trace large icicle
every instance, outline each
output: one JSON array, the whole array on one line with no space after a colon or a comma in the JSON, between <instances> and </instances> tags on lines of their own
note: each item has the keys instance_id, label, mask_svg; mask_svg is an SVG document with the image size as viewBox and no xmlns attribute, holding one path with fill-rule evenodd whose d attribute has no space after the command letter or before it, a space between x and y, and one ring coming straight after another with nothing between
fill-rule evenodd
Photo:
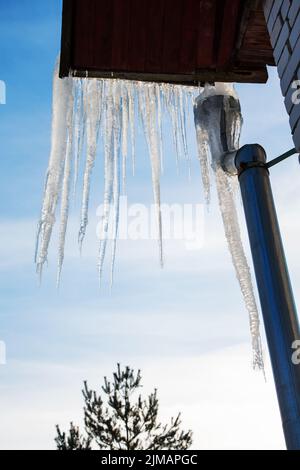
<instances>
[{"instance_id":1,"label":"large icicle","mask_svg":"<svg viewBox=\"0 0 300 470\"><path fill-rule=\"evenodd\" d=\"M231 255L233 264L249 316L250 330L252 339L253 357L253 363L254 367L263 368L263 359L261 347L261 341L259 328L260 324L256 302L253 290L250 269L245 254L241 238L240 230L232 185L230 179L221 167L217 166L215 170L216 182L219 202L224 226L225 234Z\"/></svg>"},{"instance_id":2,"label":"large icicle","mask_svg":"<svg viewBox=\"0 0 300 470\"><path fill-rule=\"evenodd\" d=\"M40 219L38 225L35 260L38 274L41 276L44 264L47 260L48 250L53 227L55 222L55 214L58 200L61 188L62 176L66 155L68 127L69 123L65 116L70 116L70 110L73 106L72 92L73 88L73 81L70 77L63 80L58 79L58 64L54 73L53 86L52 123L52 129L51 150L45 185L43 202Z\"/></svg>"},{"instance_id":3,"label":"large icicle","mask_svg":"<svg viewBox=\"0 0 300 470\"><path fill-rule=\"evenodd\" d=\"M61 273L64 257L64 253L66 234L68 220L69 210L69 198L71 182L71 173L73 154L73 99L70 99L70 106L68 110L67 121L67 140L66 153L62 186L60 220L59 244L58 249L58 263L57 284L59 287L60 281Z\"/></svg>"},{"instance_id":4,"label":"large icicle","mask_svg":"<svg viewBox=\"0 0 300 470\"><path fill-rule=\"evenodd\" d=\"M253 366L263 369L263 358L259 328L259 316L252 284L250 269L248 265L242 242L235 201L234 190L236 186L233 182L232 177L223 171L221 159L224 152L224 143L222 143L221 123L225 112L226 126L226 144L229 150L238 149L242 120L240 110L230 105L238 103L236 94L232 86L219 84L215 87L207 86L202 94L196 99L194 110L198 144L201 153L205 145L205 155L199 155L204 160L205 172L207 168L208 148L211 158L211 164L215 177L219 203L226 237L236 274L249 316L250 327L253 351ZM213 96L215 99L206 99Z\"/></svg>"}]
</instances>

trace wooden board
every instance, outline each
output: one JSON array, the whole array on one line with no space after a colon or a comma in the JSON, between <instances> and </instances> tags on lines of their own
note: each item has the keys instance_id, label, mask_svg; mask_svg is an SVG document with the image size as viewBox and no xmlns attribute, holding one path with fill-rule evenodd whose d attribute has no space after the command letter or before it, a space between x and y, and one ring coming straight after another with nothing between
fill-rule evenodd
<instances>
[{"instance_id":1,"label":"wooden board","mask_svg":"<svg viewBox=\"0 0 300 470\"><path fill-rule=\"evenodd\" d=\"M169 82L196 85L204 81L266 82L267 77L266 64L272 63L272 50L263 17L261 7L257 6L258 2L238 0L64 0L60 76L68 75L106 77L112 76L131 79Z\"/></svg>"}]
</instances>

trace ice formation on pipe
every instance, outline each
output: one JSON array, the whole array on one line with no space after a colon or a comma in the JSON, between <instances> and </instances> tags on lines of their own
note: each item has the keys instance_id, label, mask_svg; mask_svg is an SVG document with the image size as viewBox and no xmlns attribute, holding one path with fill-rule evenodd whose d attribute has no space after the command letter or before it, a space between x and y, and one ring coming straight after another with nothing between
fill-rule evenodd
<instances>
[{"instance_id":1,"label":"ice formation on pipe","mask_svg":"<svg viewBox=\"0 0 300 470\"><path fill-rule=\"evenodd\" d=\"M198 94L198 89L167 84L133 82L114 79L76 78L59 79L56 67L53 84L53 109L51 149L40 219L38 226L35 258L37 270L40 276L47 260L48 250L57 211L60 217L58 255L58 271L57 280L59 284L62 269L71 193L75 193L81 173L78 168L83 167L80 224L78 236L79 247L82 248L87 228L91 180L95 163L99 155L103 155L104 180L103 210L98 257L99 277L101 281L107 251L109 236L112 232L111 271L110 277L113 284L119 217L119 200L121 192L126 190L126 177L130 149L132 173L135 173L136 154L135 147L135 130L138 119L142 124L149 152L159 245L159 260L163 265L162 226L160 203L160 177L163 170L163 143L162 118L167 113L171 124L177 167L180 159L185 159L190 174L190 159L188 151L186 130L188 102ZM242 244L235 201L235 180L222 171L220 158L224 150L220 128L221 108L227 117L226 138L230 148L237 148L241 126L241 114L231 109L231 100L237 101L232 85L216 84L215 88L207 85L194 104L197 141L205 199L209 204L211 191L211 172L214 176L227 240L233 263L249 315L255 366L263 367L257 307L253 291L250 272ZM222 96L222 105L206 107L204 103L207 97ZM104 147L99 151L100 141Z\"/></svg>"},{"instance_id":2,"label":"ice formation on pipe","mask_svg":"<svg viewBox=\"0 0 300 470\"><path fill-rule=\"evenodd\" d=\"M58 78L58 68L56 68L53 81L53 107L51 151L45 186L43 204L38 228L36 250L36 266L40 276L47 259L49 244L60 200L60 221L58 259L58 284L60 282L69 210L69 203L71 192L75 193L80 175L79 167L82 159L84 168L82 186L80 223L78 237L79 246L81 251L87 229L91 179L94 166L99 154L103 153L104 167L104 180L103 213L98 258L98 267L100 281L103 273L103 264L106 256L110 226L112 230L111 284L113 280L119 217L119 201L121 190L125 192L129 147L131 147L131 163L133 175L135 171L135 128L139 119L142 123L150 157L154 201L155 201L160 263L163 264L162 234L162 226L160 204L160 177L163 165L162 122L164 113L169 116L171 123L177 164L181 157L189 162L186 134L186 101L195 96L195 88L164 84L134 82L114 79L102 79ZM100 140L103 144L103 150L99 152Z\"/></svg>"},{"instance_id":3,"label":"ice formation on pipe","mask_svg":"<svg viewBox=\"0 0 300 470\"><path fill-rule=\"evenodd\" d=\"M259 327L259 316L253 288L250 270L243 247L238 218L235 199L236 182L237 178L231 176L222 169L222 156L224 152L238 149L242 122L242 118L238 98L232 85L218 84L215 87L207 85L201 95L195 100L194 111L197 140L204 187L207 201L210 199L210 167L214 176L225 233L234 268L249 316L253 353L253 367L263 369L264 367Z\"/></svg>"}]
</instances>

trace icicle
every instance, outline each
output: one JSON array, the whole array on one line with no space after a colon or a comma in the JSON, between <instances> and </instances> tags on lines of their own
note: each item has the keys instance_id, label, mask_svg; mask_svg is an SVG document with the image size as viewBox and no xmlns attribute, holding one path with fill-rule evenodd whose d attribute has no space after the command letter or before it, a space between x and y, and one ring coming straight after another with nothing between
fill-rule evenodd
<instances>
[{"instance_id":1,"label":"icicle","mask_svg":"<svg viewBox=\"0 0 300 470\"><path fill-rule=\"evenodd\" d=\"M69 197L71 182L71 170L73 154L73 101L74 100L70 99L70 106L68 111L67 120L67 137L66 156L65 160L62 187L61 203L60 220L59 243L58 252L58 265L57 282L57 286L59 286L60 282L62 268L64 257L64 253L66 234L68 220L69 208Z\"/></svg>"},{"instance_id":2,"label":"icicle","mask_svg":"<svg viewBox=\"0 0 300 470\"><path fill-rule=\"evenodd\" d=\"M132 171L133 177L135 174L135 157L136 159L135 152L135 104L134 106L135 100L135 89L132 83L128 83L128 108L130 124L131 144L132 166Z\"/></svg>"},{"instance_id":3,"label":"icicle","mask_svg":"<svg viewBox=\"0 0 300 470\"><path fill-rule=\"evenodd\" d=\"M113 130L113 104L112 85L112 81L109 81L107 88L107 96L105 108L104 137L104 196L103 209L102 224L100 236L100 242L98 260L99 283L101 284L103 268L108 237L110 209L113 191L113 148L114 142L112 128Z\"/></svg>"},{"instance_id":4,"label":"icicle","mask_svg":"<svg viewBox=\"0 0 300 470\"><path fill-rule=\"evenodd\" d=\"M173 142L175 151L177 173L179 173L180 148L179 140L178 135L179 135L177 114L178 110L176 104L174 87L166 86L164 88L165 94L165 98L166 108L170 117L171 121L171 125L173 138Z\"/></svg>"},{"instance_id":5,"label":"icicle","mask_svg":"<svg viewBox=\"0 0 300 470\"><path fill-rule=\"evenodd\" d=\"M253 289L250 270L243 247L237 213L231 181L222 168L216 167L216 180L219 203L221 211L224 226L225 234L233 264L249 316L250 330L252 339L253 359L253 366L263 369L263 358L261 348L261 341L259 328L260 324L259 319L256 301Z\"/></svg>"},{"instance_id":6,"label":"icicle","mask_svg":"<svg viewBox=\"0 0 300 470\"><path fill-rule=\"evenodd\" d=\"M127 89L123 83L122 88L122 105L121 103L122 111L122 123L121 127L122 131L122 189L124 194L126 190L126 166L127 162L128 142L128 126L129 122L128 105L129 107L128 98L128 94Z\"/></svg>"},{"instance_id":7,"label":"icicle","mask_svg":"<svg viewBox=\"0 0 300 470\"><path fill-rule=\"evenodd\" d=\"M160 85L156 83L156 90L157 110L158 131L159 133L159 143L160 161L161 171L163 174L164 169L163 154L163 144L162 123L162 117L161 100L161 96Z\"/></svg>"},{"instance_id":8,"label":"icicle","mask_svg":"<svg viewBox=\"0 0 300 470\"><path fill-rule=\"evenodd\" d=\"M119 212L120 190L120 138L121 134L122 112L120 109L120 97L117 84L115 84L114 94L113 123L113 193L113 206L112 229L112 245L111 268L111 287L112 289L114 278L115 259L116 253L116 247L118 230L119 222Z\"/></svg>"},{"instance_id":9,"label":"icicle","mask_svg":"<svg viewBox=\"0 0 300 470\"><path fill-rule=\"evenodd\" d=\"M86 102L85 102L87 117L87 154L84 174L83 189L81 213L81 220L78 238L80 249L82 249L82 245L85 235L88 222L88 212L90 188L91 177L93 168L95 163L97 148L97 138L99 122L99 109L100 103L99 90L96 79L90 79L86 91Z\"/></svg>"},{"instance_id":10,"label":"icicle","mask_svg":"<svg viewBox=\"0 0 300 470\"><path fill-rule=\"evenodd\" d=\"M75 198L76 193L78 178L79 166L80 158L82 154L83 143L84 139L85 121L85 116L83 102L83 84L81 78L77 82L77 87L75 87L75 100L74 133L74 151L75 155L74 164L74 172L73 193Z\"/></svg>"},{"instance_id":11,"label":"icicle","mask_svg":"<svg viewBox=\"0 0 300 470\"><path fill-rule=\"evenodd\" d=\"M54 223L55 223L55 213L58 199L61 187L62 173L66 156L66 146L68 122L65 117L69 115L69 108L73 106L72 93L72 87L73 83L71 78L66 78L62 80L58 78L58 64L54 73L53 86L52 123L52 132L51 149L49 163L45 185L43 202L40 219L38 225L35 260L38 272L41 278L43 267L47 259L49 244Z\"/></svg>"},{"instance_id":12,"label":"icicle","mask_svg":"<svg viewBox=\"0 0 300 470\"><path fill-rule=\"evenodd\" d=\"M186 160L189 160L189 157L187 145L186 126L186 117L183 100L183 91L181 87L179 90L179 99L180 119L180 126L182 141L182 143L184 151L184 155Z\"/></svg>"},{"instance_id":13,"label":"icicle","mask_svg":"<svg viewBox=\"0 0 300 470\"><path fill-rule=\"evenodd\" d=\"M155 118L155 90L151 87L147 87L145 91L144 115L145 131L149 149L151 165L153 191L156 214L157 225L159 246L160 263L163 267L162 231L161 207L160 192L160 167L159 144L159 138Z\"/></svg>"},{"instance_id":14,"label":"icicle","mask_svg":"<svg viewBox=\"0 0 300 470\"><path fill-rule=\"evenodd\" d=\"M211 192L210 167L209 160L209 147L208 142L209 140L208 135L206 130L202 128L201 120L195 119L196 137L197 141L199 164L200 162L201 175L204 194L204 198L207 206L210 204Z\"/></svg>"},{"instance_id":15,"label":"icicle","mask_svg":"<svg viewBox=\"0 0 300 470\"><path fill-rule=\"evenodd\" d=\"M189 180L191 179L191 161L189 155L187 143L186 126L186 117L183 100L183 93L182 88L179 88L178 93L178 104L179 110L180 128L181 138L184 157L187 163Z\"/></svg>"},{"instance_id":16,"label":"icicle","mask_svg":"<svg viewBox=\"0 0 300 470\"><path fill-rule=\"evenodd\" d=\"M103 96L104 98L104 82L103 80L99 80L97 79L96 83L97 89L98 101L98 105L96 121L96 146L98 141L99 135L101 128L101 122L103 114L104 104L103 106L104 101Z\"/></svg>"}]
</instances>

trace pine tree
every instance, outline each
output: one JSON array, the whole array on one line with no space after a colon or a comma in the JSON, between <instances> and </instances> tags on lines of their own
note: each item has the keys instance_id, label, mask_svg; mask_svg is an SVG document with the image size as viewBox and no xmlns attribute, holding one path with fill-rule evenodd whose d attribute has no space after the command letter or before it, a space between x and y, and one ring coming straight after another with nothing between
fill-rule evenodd
<instances>
[{"instance_id":1,"label":"pine tree","mask_svg":"<svg viewBox=\"0 0 300 470\"><path fill-rule=\"evenodd\" d=\"M91 439L82 437L80 434L79 428L74 426L71 421L70 426L69 434L67 437L65 432L61 432L59 426L56 426L57 430L57 436L55 439L57 446L57 450L91 450Z\"/></svg>"},{"instance_id":2,"label":"pine tree","mask_svg":"<svg viewBox=\"0 0 300 470\"><path fill-rule=\"evenodd\" d=\"M180 414L168 424L162 425L158 419L159 403L156 389L145 399L138 395L135 402L133 398L141 386L141 374L139 370L135 375L135 371L127 366L123 371L118 363L111 383L105 376L102 388L104 399L88 387L87 382L84 382L83 396L85 404L84 409L84 417L86 436L81 435L80 430L71 423L68 435L57 426L57 436L55 440L58 450L90 450L96 446L100 449L107 450L184 450L189 448L192 442L192 431L185 432L180 429L181 423Z\"/></svg>"}]
</instances>

